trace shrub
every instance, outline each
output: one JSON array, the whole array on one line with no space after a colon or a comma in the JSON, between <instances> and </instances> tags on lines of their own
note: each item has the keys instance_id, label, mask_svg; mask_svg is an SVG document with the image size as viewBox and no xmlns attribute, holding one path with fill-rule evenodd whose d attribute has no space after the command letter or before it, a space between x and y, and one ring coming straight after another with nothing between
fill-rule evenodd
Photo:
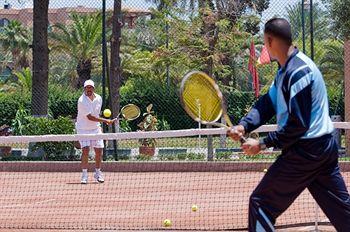
<instances>
[{"instance_id":1,"label":"shrub","mask_svg":"<svg viewBox=\"0 0 350 232\"><path fill-rule=\"evenodd\" d=\"M229 115L231 119L233 124L237 124L243 116L245 116L253 105L255 101L254 93L250 92L232 91L231 92L227 92L223 94L226 96L227 107L228 111L228 115Z\"/></svg>"},{"instance_id":2,"label":"shrub","mask_svg":"<svg viewBox=\"0 0 350 232\"><path fill-rule=\"evenodd\" d=\"M17 93L10 93L4 94L6 93L0 93L0 126L5 124L10 125L12 124L12 120L15 118L17 110L21 107L22 107L29 110L30 108L30 98L28 95L24 95L21 93L15 92Z\"/></svg>"},{"instance_id":3,"label":"shrub","mask_svg":"<svg viewBox=\"0 0 350 232\"><path fill-rule=\"evenodd\" d=\"M23 135L34 135L57 134L74 134L74 124L70 118L66 117L58 117L57 119L53 119L41 117L42 118L36 118L31 116L25 115L25 111L19 111L14 121L13 126L14 130L17 134L21 133ZM30 144L30 152L34 152L42 153L42 159L47 160L69 160L76 159L75 154L75 150L72 142L40 142Z\"/></svg>"}]
</instances>

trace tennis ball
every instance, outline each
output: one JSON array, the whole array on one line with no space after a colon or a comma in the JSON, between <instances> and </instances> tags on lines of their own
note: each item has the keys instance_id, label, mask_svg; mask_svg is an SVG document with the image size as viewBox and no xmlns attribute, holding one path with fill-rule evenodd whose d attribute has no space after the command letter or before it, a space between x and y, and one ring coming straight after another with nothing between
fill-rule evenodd
<instances>
[{"instance_id":1,"label":"tennis ball","mask_svg":"<svg viewBox=\"0 0 350 232\"><path fill-rule=\"evenodd\" d=\"M265 173L268 171L266 168L262 171Z\"/></svg>"},{"instance_id":2,"label":"tennis ball","mask_svg":"<svg viewBox=\"0 0 350 232\"><path fill-rule=\"evenodd\" d=\"M109 109L106 109L103 111L103 115L108 118L111 116L111 111Z\"/></svg>"},{"instance_id":3,"label":"tennis ball","mask_svg":"<svg viewBox=\"0 0 350 232\"><path fill-rule=\"evenodd\" d=\"M163 221L163 225L166 227L170 227L172 224L172 223L170 219L166 219Z\"/></svg>"},{"instance_id":4,"label":"tennis ball","mask_svg":"<svg viewBox=\"0 0 350 232\"><path fill-rule=\"evenodd\" d=\"M191 208L193 212L196 212L198 210L198 206L194 204L194 206L193 204Z\"/></svg>"}]
</instances>

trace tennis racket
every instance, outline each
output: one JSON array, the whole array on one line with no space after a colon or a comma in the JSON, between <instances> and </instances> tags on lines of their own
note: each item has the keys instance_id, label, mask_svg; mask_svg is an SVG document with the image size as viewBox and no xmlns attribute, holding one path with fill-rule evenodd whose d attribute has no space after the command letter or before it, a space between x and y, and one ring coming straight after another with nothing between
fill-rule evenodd
<instances>
[{"instance_id":1,"label":"tennis racket","mask_svg":"<svg viewBox=\"0 0 350 232\"><path fill-rule=\"evenodd\" d=\"M181 83L180 92L180 96L181 102L186 112L196 121L202 124L206 125L210 125L218 127L223 127L227 129L233 126L231 121L227 114L226 105L224 100L223 95L215 81L210 77L206 73L198 71L191 71L184 76ZM221 123L217 122L222 116L225 118L226 124ZM241 142L245 141L245 137L241 137Z\"/></svg>"},{"instance_id":2,"label":"tennis racket","mask_svg":"<svg viewBox=\"0 0 350 232\"><path fill-rule=\"evenodd\" d=\"M123 107L122 108L116 118L112 120L118 120L121 115L125 120L130 121L137 119L140 115L141 111L140 111L139 107L133 104L128 104Z\"/></svg>"}]
</instances>

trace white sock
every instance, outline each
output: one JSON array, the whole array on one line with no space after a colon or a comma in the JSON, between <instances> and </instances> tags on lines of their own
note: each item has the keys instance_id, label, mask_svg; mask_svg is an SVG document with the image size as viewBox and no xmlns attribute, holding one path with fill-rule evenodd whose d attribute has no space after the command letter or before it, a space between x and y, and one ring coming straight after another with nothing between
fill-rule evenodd
<instances>
[{"instance_id":1,"label":"white sock","mask_svg":"<svg viewBox=\"0 0 350 232\"><path fill-rule=\"evenodd\" d=\"M87 173L87 169L82 169L83 174L84 173Z\"/></svg>"},{"instance_id":2,"label":"white sock","mask_svg":"<svg viewBox=\"0 0 350 232\"><path fill-rule=\"evenodd\" d=\"M100 168L95 168L96 173L97 172L100 172L101 171Z\"/></svg>"}]
</instances>

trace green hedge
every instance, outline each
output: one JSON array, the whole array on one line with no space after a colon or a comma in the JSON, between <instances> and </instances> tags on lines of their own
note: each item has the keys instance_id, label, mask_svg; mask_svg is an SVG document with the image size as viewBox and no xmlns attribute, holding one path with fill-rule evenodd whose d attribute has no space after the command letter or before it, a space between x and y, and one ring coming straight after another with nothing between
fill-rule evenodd
<instances>
[{"instance_id":1,"label":"green hedge","mask_svg":"<svg viewBox=\"0 0 350 232\"><path fill-rule=\"evenodd\" d=\"M184 111L180 103L178 95L178 88L174 86L167 87L159 81L155 80L148 80L145 78L134 78L127 81L120 91L121 99L121 106L125 105L129 103L134 103L140 107L142 112L145 112L145 107L151 103L161 125L164 125L159 129L179 129L194 128L198 126ZM57 86L50 86L49 93L49 116L56 119L60 116L75 118L77 113L77 101L83 90L73 91L70 89ZM11 125L12 121L15 117L17 111L21 105L30 112L30 96L23 96L17 93L10 93L6 94L2 93L0 95L0 125L6 124ZM255 99L253 92L246 92L232 91L225 93L228 109L228 113L232 119L233 123L237 123L241 117L247 113L250 108L254 103ZM335 114L344 116L344 103L343 99L339 94L339 90L335 91L329 91L330 111L331 115ZM132 131L137 129L137 123L141 121L141 116L139 119L127 123L126 127L130 127Z\"/></svg>"},{"instance_id":2,"label":"green hedge","mask_svg":"<svg viewBox=\"0 0 350 232\"><path fill-rule=\"evenodd\" d=\"M170 128L166 128L176 130L174 129L192 128L196 126L196 123L186 114L181 105L179 100L178 93L178 89L172 85L168 88L161 83L160 81L143 79L133 79L129 80L121 90L121 105L132 103L136 104L140 107L142 112L146 112L146 108L149 104L153 104L153 109L157 117L162 123L166 123L170 125ZM137 124L138 120L136 120L133 125Z\"/></svg>"},{"instance_id":3,"label":"green hedge","mask_svg":"<svg viewBox=\"0 0 350 232\"><path fill-rule=\"evenodd\" d=\"M22 121L23 126L22 131L23 135L34 135L57 134L74 134L74 123L70 118L66 117L58 117L57 119L43 118L36 118L29 116ZM78 158L76 156L73 142L43 142L38 143L34 143L30 144L28 156L40 156L44 160L77 160Z\"/></svg>"},{"instance_id":4,"label":"green hedge","mask_svg":"<svg viewBox=\"0 0 350 232\"><path fill-rule=\"evenodd\" d=\"M10 125L12 124L12 120L15 118L17 110L22 106L27 109L30 109L30 101L29 96L25 96L20 93L14 92L16 93L0 93L0 126L5 124Z\"/></svg>"}]
</instances>

